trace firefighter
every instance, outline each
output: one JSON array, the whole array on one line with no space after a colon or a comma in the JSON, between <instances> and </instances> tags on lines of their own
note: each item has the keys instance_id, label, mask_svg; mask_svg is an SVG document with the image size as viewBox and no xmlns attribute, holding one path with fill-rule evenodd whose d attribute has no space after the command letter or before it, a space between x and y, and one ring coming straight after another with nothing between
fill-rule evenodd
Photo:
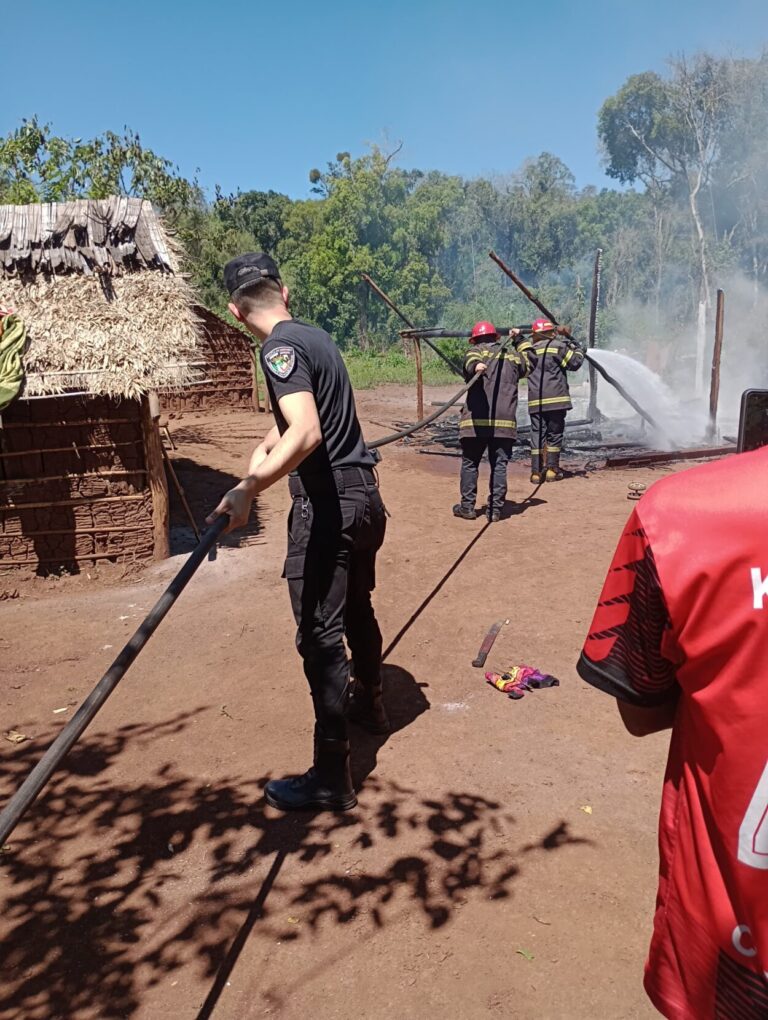
<instances>
[{"instance_id":1,"label":"firefighter","mask_svg":"<svg viewBox=\"0 0 768 1020\"><path fill-rule=\"evenodd\" d=\"M517 330L511 330L512 346L508 350L503 347L493 323L482 321L474 325L470 339L470 347L464 361L463 370L467 382L480 372L485 377L468 391L459 426L462 457L460 484L461 502L453 507L454 516L475 520L479 465L484 453L487 449L490 466L490 490L486 514L489 523L500 521L507 490L507 465L511 455L517 430L516 418L519 379L529 375L533 366L532 343Z\"/></svg>"},{"instance_id":2,"label":"firefighter","mask_svg":"<svg viewBox=\"0 0 768 1020\"><path fill-rule=\"evenodd\" d=\"M574 341L558 335L557 327L549 320L540 318L533 323L531 329L535 362L528 381L528 405L531 428L531 483L560 481L564 476L559 466L567 412L573 408L566 373L580 368L584 360L584 351Z\"/></svg>"}]
</instances>

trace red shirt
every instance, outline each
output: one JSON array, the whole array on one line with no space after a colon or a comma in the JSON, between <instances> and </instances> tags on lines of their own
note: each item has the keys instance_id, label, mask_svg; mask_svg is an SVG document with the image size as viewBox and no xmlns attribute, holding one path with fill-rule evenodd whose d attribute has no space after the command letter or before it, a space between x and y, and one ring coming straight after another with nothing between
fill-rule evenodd
<instances>
[{"instance_id":1,"label":"red shirt","mask_svg":"<svg viewBox=\"0 0 768 1020\"><path fill-rule=\"evenodd\" d=\"M768 1016L768 605L768 448L672 475L652 487L635 509L620 540L578 667L581 677L613 696L639 706L654 706L679 697L666 771L659 826L660 875L654 928L644 985L656 1008L672 1020L765 1020Z\"/></svg>"}]
</instances>

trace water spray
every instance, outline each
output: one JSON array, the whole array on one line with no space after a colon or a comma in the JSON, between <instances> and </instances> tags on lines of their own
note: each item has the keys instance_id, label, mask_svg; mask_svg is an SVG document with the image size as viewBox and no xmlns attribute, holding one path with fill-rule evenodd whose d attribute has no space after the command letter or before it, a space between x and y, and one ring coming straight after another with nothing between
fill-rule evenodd
<instances>
[{"instance_id":1,"label":"water spray","mask_svg":"<svg viewBox=\"0 0 768 1020\"><path fill-rule=\"evenodd\" d=\"M663 430L650 414L640 406L618 381L606 370L594 356L594 352L587 349L580 343L566 327L559 326L559 331L583 351L586 359L607 382L614 387L633 409L656 430L661 434L665 434ZM515 284L530 301L555 325L559 325L556 318L516 275L492 250L488 255Z\"/></svg>"}]
</instances>

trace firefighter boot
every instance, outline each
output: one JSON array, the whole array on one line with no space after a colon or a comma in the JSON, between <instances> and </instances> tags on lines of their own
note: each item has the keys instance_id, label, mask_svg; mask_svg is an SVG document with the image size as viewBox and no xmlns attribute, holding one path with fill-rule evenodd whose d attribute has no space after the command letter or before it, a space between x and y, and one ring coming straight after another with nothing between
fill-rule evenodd
<instances>
[{"instance_id":1,"label":"firefighter boot","mask_svg":"<svg viewBox=\"0 0 768 1020\"><path fill-rule=\"evenodd\" d=\"M265 786L265 798L270 805L284 811L319 810L331 810L346 811L356 806L357 800L351 778L349 740L321 738L316 729L314 765L303 776L271 781Z\"/></svg>"},{"instance_id":2,"label":"firefighter boot","mask_svg":"<svg viewBox=\"0 0 768 1020\"><path fill-rule=\"evenodd\" d=\"M547 451L546 475L545 477L547 482L552 482L562 480L565 475L560 468L560 451L553 452Z\"/></svg>"},{"instance_id":3,"label":"firefighter boot","mask_svg":"<svg viewBox=\"0 0 768 1020\"><path fill-rule=\"evenodd\" d=\"M531 454L531 472L530 481L532 484L539 485L543 481L542 472L542 459L540 453Z\"/></svg>"},{"instance_id":4,"label":"firefighter boot","mask_svg":"<svg viewBox=\"0 0 768 1020\"><path fill-rule=\"evenodd\" d=\"M390 732L391 727L383 701L383 692L380 678L377 683L370 685L363 685L358 679L354 684L348 712L348 719L353 723L375 735L385 735Z\"/></svg>"},{"instance_id":5,"label":"firefighter boot","mask_svg":"<svg viewBox=\"0 0 768 1020\"><path fill-rule=\"evenodd\" d=\"M465 507L460 504L456 504L452 508L453 515L457 517L469 520L476 520L476 513L474 508L469 508Z\"/></svg>"}]
</instances>

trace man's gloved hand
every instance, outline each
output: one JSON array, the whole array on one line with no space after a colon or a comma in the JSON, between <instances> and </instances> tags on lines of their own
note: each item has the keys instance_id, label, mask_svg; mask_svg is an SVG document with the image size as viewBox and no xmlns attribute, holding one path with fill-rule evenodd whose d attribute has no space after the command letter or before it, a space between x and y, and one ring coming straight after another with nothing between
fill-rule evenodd
<instances>
[{"instance_id":1,"label":"man's gloved hand","mask_svg":"<svg viewBox=\"0 0 768 1020\"><path fill-rule=\"evenodd\" d=\"M514 328L509 330L509 335L512 339L512 346L516 348L519 346L522 341L526 339L525 334L520 329Z\"/></svg>"}]
</instances>

